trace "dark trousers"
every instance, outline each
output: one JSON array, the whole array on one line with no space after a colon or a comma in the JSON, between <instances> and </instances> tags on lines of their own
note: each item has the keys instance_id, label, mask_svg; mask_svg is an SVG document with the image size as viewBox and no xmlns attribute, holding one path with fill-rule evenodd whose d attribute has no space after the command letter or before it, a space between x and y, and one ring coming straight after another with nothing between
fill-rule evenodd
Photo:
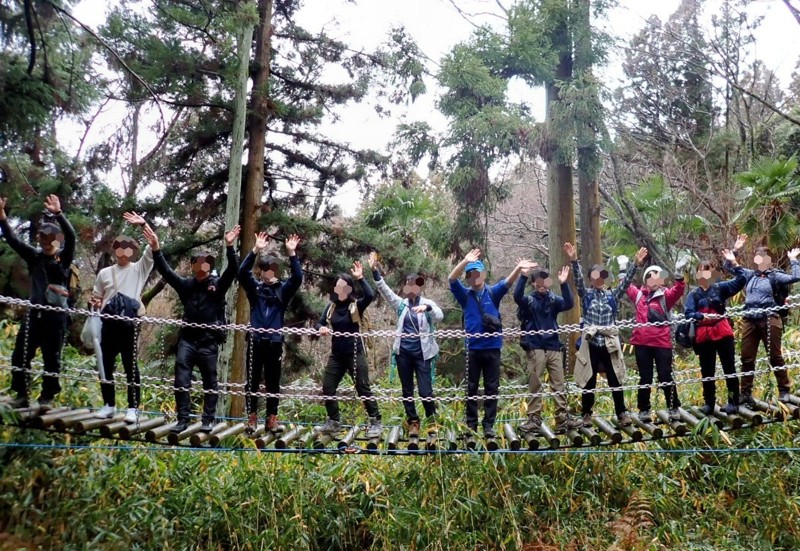
<instances>
[{"instance_id":1,"label":"dark trousers","mask_svg":"<svg viewBox=\"0 0 800 551\"><path fill-rule=\"evenodd\" d=\"M592 375L583 390L593 390L596 388L597 378L599 373L605 373L610 388L620 388L621 385L614 370L609 351L605 346L597 346L589 344L590 361L592 369ZM593 392L584 392L581 399L582 403L582 415L591 415L597 394ZM624 392L621 390L612 390L612 394L616 415L621 414L627 410L624 400Z\"/></svg>"},{"instance_id":2,"label":"dark trousers","mask_svg":"<svg viewBox=\"0 0 800 551\"><path fill-rule=\"evenodd\" d=\"M40 399L51 400L61 389L58 376L61 368L61 353L63 345L66 327L66 316L62 313L35 310L31 310L21 325L17 335L11 362L14 367L26 370L30 369L32 360L35 355L37 348L41 349L45 372L49 373L42 377L42 388ZM28 397L30 374L26 371L13 370L12 375L11 389L21 397Z\"/></svg>"},{"instance_id":3,"label":"dark trousers","mask_svg":"<svg viewBox=\"0 0 800 551\"><path fill-rule=\"evenodd\" d=\"M657 372L659 383L667 385L662 386L668 409L677 408L681 405L673 378L672 368L673 352L671 348L660 348L643 345L635 345L635 355L640 377L639 385L649 385L653 383L654 365ZM638 389L638 407L640 411L648 411L651 407L651 387Z\"/></svg>"},{"instance_id":4,"label":"dark trousers","mask_svg":"<svg viewBox=\"0 0 800 551\"><path fill-rule=\"evenodd\" d=\"M414 376L416 376L420 398L433 398L431 366L431 360L425 360L421 355L417 356L406 355L401 351L396 357L397 368L402 388L402 395L404 399L413 398L414 394ZM416 406L413 400L404 400L403 404L408 421L419 421ZM423 399L423 405L426 416L431 417L436 414L436 407L435 402Z\"/></svg>"},{"instance_id":5,"label":"dark trousers","mask_svg":"<svg viewBox=\"0 0 800 551\"><path fill-rule=\"evenodd\" d=\"M741 350L742 373L754 372L759 343L763 343L769 357L769 362L772 367L785 366L781 345L783 324L779 315L774 315L758 319L744 319L742 327ZM779 369L774 371L779 392L789 392L791 385L786 369ZM741 379L741 393L747 395L751 395L754 381L754 374L744 374Z\"/></svg>"},{"instance_id":6,"label":"dark trousers","mask_svg":"<svg viewBox=\"0 0 800 551\"><path fill-rule=\"evenodd\" d=\"M702 378L715 376L716 359L718 355L724 374L729 375L736 375L735 358L735 337L731 336L719 340L700 343L694 346L694 350L698 356L701 370ZM716 381L711 380L702 382L704 404L714 405L716 401ZM739 380L735 377L725 379L728 392L727 399L729 403L738 404L739 396Z\"/></svg>"},{"instance_id":7,"label":"dark trousers","mask_svg":"<svg viewBox=\"0 0 800 551\"><path fill-rule=\"evenodd\" d=\"M136 332L134 325L117 320L103 319L101 334L101 347L103 362L103 378L111 382L101 384L101 392L105 405L116 406L115 396L114 375L116 364L116 358L119 354L125 372L128 384L127 389L127 398L128 408L136 408L140 405L141 391L139 370L135 363Z\"/></svg>"},{"instance_id":8,"label":"dark trousers","mask_svg":"<svg viewBox=\"0 0 800 551\"><path fill-rule=\"evenodd\" d=\"M190 397L189 393L193 368L197 366L201 374L204 390L218 391L217 374L218 344L212 341L198 342L181 339L178 346L175 369L175 387L188 389L184 391L175 391L178 422L187 422L191 413ZM214 393L204 393L202 421L207 424L213 423L218 399L218 394Z\"/></svg>"},{"instance_id":9,"label":"dark trousers","mask_svg":"<svg viewBox=\"0 0 800 551\"><path fill-rule=\"evenodd\" d=\"M469 398L478 396L479 383L481 375L483 375L484 385L484 395L489 396L497 395L499 390L501 358L501 349L480 349L476 350L470 349L468 353L467 380L466 425L473 430L477 429L478 419L478 400ZM497 412L497 399L484 399L484 415L482 423L484 429L493 427Z\"/></svg>"},{"instance_id":10,"label":"dark trousers","mask_svg":"<svg viewBox=\"0 0 800 551\"><path fill-rule=\"evenodd\" d=\"M248 375L249 379L248 384L249 391L254 394L259 392L260 383L263 377L266 393L280 393L280 383L282 364L283 343L270 341L266 339L251 339L249 343L251 349L249 355L251 363ZM268 397L266 401L266 415L277 415L278 411L279 399L274 397ZM255 414L258 410L259 397L252 394L249 398L249 412Z\"/></svg>"},{"instance_id":11,"label":"dark trousers","mask_svg":"<svg viewBox=\"0 0 800 551\"><path fill-rule=\"evenodd\" d=\"M323 374L322 383L323 396L335 396L339 384L345 375L349 373L354 382L357 394L364 399L363 404L369 416L380 419L380 412L376 400L369 399L373 397L370 386L368 365L364 353L360 350L355 356L351 353L330 355ZM325 406L329 419L336 421L340 421L339 406L338 401L334 399L325 400Z\"/></svg>"}]
</instances>

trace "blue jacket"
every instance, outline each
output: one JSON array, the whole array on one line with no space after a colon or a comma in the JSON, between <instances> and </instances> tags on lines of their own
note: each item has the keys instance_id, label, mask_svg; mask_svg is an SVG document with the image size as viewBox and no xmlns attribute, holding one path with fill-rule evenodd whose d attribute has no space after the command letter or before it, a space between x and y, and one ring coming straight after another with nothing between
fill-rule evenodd
<instances>
[{"instance_id":1,"label":"blue jacket","mask_svg":"<svg viewBox=\"0 0 800 551\"><path fill-rule=\"evenodd\" d=\"M726 303L728 299L734 296L744 288L746 281L745 271L740 267L731 267L728 271L734 275L734 278L730 280L717 282L710 286L708 291L704 291L698 287L689 292L686 298L684 312L685 317L691 319L702 320L705 316L698 310L705 309L711 309L720 314L724 314L726 309Z\"/></svg>"},{"instance_id":2,"label":"blue jacket","mask_svg":"<svg viewBox=\"0 0 800 551\"><path fill-rule=\"evenodd\" d=\"M574 299L568 282L561 284L562 296L558 296L551 291L544 294L534 291L527 295L523 294L528 280L527 276L521 276L515 287L514 294L514 299L520 309L524 320L522 324L522 330L554 330L558 329L557 317L559 313L570 310L574 307ZM545 350L556 351L561 349L562 344L557 333L549 333L540 335L526 335L522 337L520 343L524 350Z\"/></svg>"},{"instance_id":3,"label":"blue jacket","mask_svg":"<svg viewBox=\"0 0 800 551\"><path fill-rule=\"evenodd\" d=\"M459 280L450 280L450 289L455 299L463 310L465 329L467 333L484 333L480 310L476 299L481 300L485 313L500 317L498 306L509 289L504 279L493 286L485 285L480 297L473 291ZM503 339L501 335L491 337L469 337L467 344L468 348L474 350L489 350L502 348Z\"/></svg>"},{"instance_id":4,"label":"blue jacket","mask_svg":"<svg viewBox=\"0 0 800 551\"><path fill-rule=\"evenodd\" d=\"M281 329L284 325L284 315L289 303L301 285L303 278L303 274L300 262L297 255L290 257L290 265L291 275L288 280L279 280L272 284L267 284L262 281L257 281L253 275L252 270L255 263L256 255L251 251L246 257L239 268L238 277L242 287L245 291L251 308L251 326L255 328L268 329ZM275 342L283 342L283 333L253 333L253 338Z\"/></svg>"}]
</instances>

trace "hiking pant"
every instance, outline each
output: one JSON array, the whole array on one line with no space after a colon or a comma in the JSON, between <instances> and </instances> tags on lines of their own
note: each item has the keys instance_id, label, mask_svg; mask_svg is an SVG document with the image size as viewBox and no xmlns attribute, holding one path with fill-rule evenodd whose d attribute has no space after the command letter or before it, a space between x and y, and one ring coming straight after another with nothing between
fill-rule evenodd
<instances>
[{"instance_id":1,"label":"hiking pant","mask_svg":"<svg viewBox=\"0 0 800 551\"><path fill-rule=\"evenodd\" d=\"M218 396L217 368L218 350L218 343L210 340L198 342L187 340L183 338L179 341L176 357L175 374L175 387L188 389L180 391L175 390L175 396L178 422L188 422L191 410L189 390L191 387L192 369L197 366L201 374L204 391L215 391L211 393L204 393L202 421L206 424L210 424L214 422Z\"/></svg>"},{"instance_id":2,"label":"hiking pant","mask_svg":"<svg viewBox=\"0 0 800 551\"><path fill-rule=\"evenodd\" d=\"M403 399L414 398L414 376L416 376L420 398L433 398L431 360L426 360L420 355L416 356L406 355L402 351L396 355L397 370L401 383ZM413 400L404 400L403 405L405 410L407 421L419 421L416 406ZM423 407L427 418L436 415L436 406L433 400L423 400Z\"/></svg>"},{"instance_id":3,"label":"hiking pant","mask_svg":"<svg viewBox=\"0 0 800 551\"><path fill-rule=\"evenodd\" d=\"M62 313L31 309L22 323L17 334L14 350L12 354L11 364L16 368L12 373L11 390L16 392L19 397L28 397L31 374L27 372L31 367L31 362L36 352L37 348L41 348L45 374L42 378L42 388L39 400L51 400L61 389L58 376L61 369L61 354L66 328L66 315Z\"/></svg>"},{"instance_id":4,"label":"hiking pant","mask_svg":"<svg viewBox=\"0 0 800 551\"><path fill-rule=\"evenodd\" d=\"M330 354L323 374L322 383L322 391L324 396L335 396L339 384L345 375L349 373L354 382L357 394L363 398L363 403L369 417L380 419L380 413L377 403L373 398L370 386L368 365L363 351L358 351L354 358L353 353L337 354ZM338 400L334 399L329 399L324 401L326 410L329 419L340 422L340 416Z\"/></svg>"},{"instance_id":5,"label":"hiking pant","mask_svg":"<svg viewBox=\"0 0 800 551\"><path fill-rule=\"evenodd\" d=\"M714 377L716 369L716 358L719 357L723 372L727 375L736 375L735 356L735 341L733 335L719 340L695 344L694 351L698 355L702 378ZM739 380L735 376L725 379L727 390L727 402L733 404L738 404L739 398ZM711 380L702 382L704 404L715 406L716 398L716 381Z\"/></svg>"},{"instance_id":6,"label":"hiking pant","mask_svg":"<svg viewBox=\"0 0 800 551\"><path fill-rule=\"evenodd\" d=\"M541 416L543 405L542 396L533 396L540 393L542 389L542 380L545 370L548 374L550 386L554 394L553 399L556 405L556 416L559 421L565 420L568 416L568 407L565 392L565 377L561 351L535 349L526 351L528 361L529 381L529 392L532 396L528 400L527 414Z\"/></svg>"},{"instance_id":7,"label":"hiking pant","mask_svg":"<svg viewBox=\"0 0 800 551\"><path fill-rule=\"evenodd\" d=\"M498 394L500 378L501 349L468 349L467 382L466 425L476 431L478 422L478 402L476 398L478 394L479 383L481 375L483 375L485 396L493 396ZM492 428L495 422L497 411L497 399L484 399L484 415L482 423L484 429Z\"/></svg>"},{"instance_id":8,"label":"hiking pant","mask_svg":"<svg viewBox=\"0 0 800 551\"><path fill-rule=\"evenodd\" d=\"M135 327L132 323L110 319L103 319L101 333L101 347L103 362L103 379L110 382L101 382L101 393L105 405L116 407L115 395L114 374L117 356L119 355L126 375L127 383L127 398L128 408L138 408L141 399L140 374L135 362L136 334Z\"/></svg>"},{"instance_id":9,"label":"hiking pant","mask_svg":"<svg viewBox=\"0 0 800 551\"><path fill-rule=\"evenodd\" d=\"M671 348L661 348L644 345L635 345L635 355L640 377L639 385L649 385L653 383L654 365L656 369L659 383L664 384L662 388L666 399L667 408L671 409L680 407L681 403L678 397L676 386L674 382L672 370L673 352ZM638 411L649 411L651 407L651 388L647 387L638 389Z\"/></svg>"},{"instance_id":10,"label":"hiking pant","mask_svg":"<svg viewBox=\"0 0 800 551\"><path fill-rule=\"evenodd\" d=\"M260 391L260 383L263 376L266 392L275 394L280 393L280 382L282 366L283 343L262 339L251 339L248 344L250 348L248 358L251 363L248 372L248 389L251 394L248 398L249 408L249 413L257 413L259 398L256 394ZM277 415L278 411L279 399L275 397L267 397L266 402L266 415Z\"/></svg>"},{"instance_id":11,"label":"hiking pant","mask_svg":"<svg viewBox=\"0 0 800 551\"><path fill-rule=\"evenodd\" d=\"M742 375L741 382L741 394L751 396L754 380L754 374L749 372L754 371L759 342L763 343L769 357L769 362L772 367L780 367L785 365L781 345L783 324L779 315L775 314L770 316L757 319L744 318L742 327L741 348ZM789 391L791 386L789 378L785 369L779 369L774 371L779 392Z\"/></svg>"},{"instance_id":12,"label":"hiking pant","mask_svg":"<svg viewBox=\"0 0 800 551\"><path fill-rule=\"evenodd\" d=\"M599 373L605 373L608 382L608 386L613 389L619 389L621 385L614 370L609 351L605 346L597 346L589 343L590 362L592 369L592 375L583 390L593 390L596 388L597 378ZM581 399L583 415L591 415L596 398L596 392L584 392ZM625 412L627 408L624 401L624 392L621 390L612 390L612 395L616 414L619 415Z\"/></svg>"}]
</instances>

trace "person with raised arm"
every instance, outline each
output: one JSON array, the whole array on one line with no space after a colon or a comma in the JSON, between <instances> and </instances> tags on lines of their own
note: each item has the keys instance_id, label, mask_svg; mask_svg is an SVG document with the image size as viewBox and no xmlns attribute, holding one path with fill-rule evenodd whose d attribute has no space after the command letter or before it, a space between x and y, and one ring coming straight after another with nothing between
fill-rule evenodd
<instances>
[{"instance_id":1,"label":"person with raised arm","mask_svg":"<svg viewBox=\"0 0 800 551\"><path fill-rule=\"evenodd\" d=\"M625 405L624 394L620 387L625 383L627 376L616 320L618 313L619 302L630 286L639 268L643 263L648 253L647 248L640 248L635 257L633 267L626 266L627 257L620 257L620 267L626 275L614 289L607 289L606 282L609 278L609 272L604 266L597 264L592 266L589 275L591 287L586 287L576 248L572 243L565 243L564 250L572 265L577 293L581 300L583 330L580 347L576 356L574 377L576 384L584 389L582 397L582 412L584 426L591 426L598 374L605 373L611 391L618 422L622 426L630 426L632 421Z\"/></svg>"},{"instance_id":2,"label":"person with raised arm","mask_svg":"<svg viewBox=\"0 0 800 551\"><path fill-rule=\"evenodd\" d=\"M730 271L736 277L726 281L717 281L719 275L715 264L709 260L700 262L696 274L697 287L689 292L685 301L684 314L686 318L696 320L694 350L698 357L703 378L715 377L716 359L718 355L724 374L729 375L736 375L734 333L730 321L722 316L726 313L727 300L739 293L745 287L746 279L743 269L739 266L732 251L726 249L722 251ZM721 410L728 415L738 412L739 392L739 380L734 376L724 379L728 390L727 403ZM711 415L715 412L716 400L716 382L712 380L702 382L704 404L699 410L706 415Z\"/></svg>"},{"instance_id":3,"label":"person with raised arm","mask_svg":"<svg viewBox=\"0 0 800 551\"><path fill-rule=\"evenodd\" d=\"M334 397L344 375L349 373L354 382L357 394L361 398L369 418L367 438L378 438L382 432L381 414L370 387L369 370L362 337L336 335L331 337L331 351L322 377L322 391L324 396ZM319 336L331 336L331 331L343 333L361 333L360 325L366 309L374 299L374 293L371 287L363 277L363 267L361 261L355 261L350 274L343 273L338 276L331 297L331 301L324 310L316 326ZM335 397L324 400L328 419L319 429L320 433L334 435L341 430L339 405ZM363 293L362 298L357 298L356 280L360 286Z\"/></svg>"},{"instance_id":4,"label":"person with raised arm","mask_svg":"<svg viewBox=\"0 0 800 551\"><path fill-rule=\"evenodd\" d=\"M7 198L0 196L0 229L8 244L26 263L30 279L30 290L29 301L34 304L67 308L70 267L74 259L76 239L75 231L63 213L59 198L52 193L45 198L44 207L50 217L54 218L56 223L47 221L40 224L35 231L39 249L29 245L18 238L9 223L6 211ZM55 396L61 391L59 376L61 368L61 355L66 330L67 312L62 312L31 309L17 334L11 361L13 367L11 389L17 396L9 403L13 408L29 407L29 375L30 365L37 349L41 349L45 374L42 378L42 387L38 402L39 406L46 407L51 405Z\"/></svg>"},{"instance_id":5,"label":"person with raised arm","mask_svg":"<svg viewBox=\"0 0 800 551\"><path fill-rule=\"evenodd\" d=\"M280 267L277 257L262 254L268 245L269 235L265 232L256 233L254 247L243 260L239 269L238 278L250 304L251 311L250 324L254 329L274 329L274 332L250 332L248 360L250 364L248 371L249 398L249 427L255 428L257 421L259 384L263 376L267 393L279 394L282 366L283 334L277 331L284 327L284 316L290 302L302 284L303 274L301 264L296 252L301 237L292 234L284 243L290 262L290 277L286 280L279 279ZM266 399L266 413L265 430L275 432L282 431L284 427L277 421L279 398L271 397ZM254 264L260 272L258 281L253 274Z\"/></svg>"},{"instance_id":6,"label":"person with raised arm","mask_svg":"<svg viewBox=\"0 0 800 551\"><path fill-rule=\"evenodd\" d=\"M565 375L562 358L562 345L557 332L539 334L523 335L520 343L528 358L529 390L531 396L528 400L527 411L528 420L519 427L521 431L527 433L537 433L541 432L543 402L541 396L536 396L541 392L543 375L546 370L556 406L556 431L563 432L581 427L583 423L581 419L573 418L569 412L566 394ZM561 289L561 296L556 295L551 289L553 282L550 272L535 265L524 268L515 287L513 296L518 308L523 330L530 331L558 330L557 318L559 313L571 310L574 306L573 294L567 281L571 270L567 265L558 272L558 279ZM525 288L530 275L533 291L525 296Z\"/></svg>"},{"instance_id":7,"label":"person with raised arm","mask_svg":"<svg viewBox=\"0 0 800 551\"><path fill-rule=\"evenodd\" d=\"M144 236L153 252L155 267L165 280L176 292L184 308L183 321L210 326L225 324L225 295L237 275L238 261L233 245L240 232L238 225L224 234L226 249L227 266L220 277L212 276L215 263L214 255L204 252L191 256L192 277L181 277L168 265L162 253L157 235L147 224L143 229ZM201 328L185 326L180 328L175 367L175 395L177 414L177 424L170 429L174 433L182 433L187 429L191 412L189 391L191 387L192 372L195 366L200 370L204 392L201 432L210 432L214 424L218 399L217 363L220 344L225 341L225 331L206 327Z\"/></svg>"},{"instance_id":8,"label":"person with raised arm","mask_svg":"<svg viewBox=\"0 0 800 551\"><path fill-rule=\"evenodd\" d=\"M444 316L440 307L433 301L421 295L425 280L421 273L411 273L406 275L402 289L403 298L393 292L382 276L377 253L370 252L369 263L378 290L397 314L397 332L404 336L395 338L392 351L401 383L404 408L409 436L419 436L420 420L413 398L414 394L414 377L416 376L420 397L427 400L423 400L423 407L428 421L433 421L436 413L436 405L433 399L432 365L438 355L439 347L433 335L434 323L442 321Z\"/></svg>"},{"instance_id":9,"label":"person with raised arm","mask_svg":"<svg viewBox=\"0 0 800 551\"><path fill-rule=\"evenodd\" d=\"M776 257L766 246L760 246L755 249L753 260L756 269L743 269L745 280L745 299L741 338L741 369L743 374L741 378L740 405L752 406L754 404L752 396L756 355L758 351L759 343L763 343L769 358L770 367L774 368L774 375L777 381L778 399L783 402L788 401L791 389L791 383L786 370L780 368L784 366L785 362L782 352L782 338L784 323L779 307L783 306L791 284L800 281L800 248L794 248L787 253L791 268L791 275L773 267L773 261ZM734 254L739 252L748 238L743 233L737 239L734 249ZM731 264L727 260L723 268L730 270ZM762 311L771 309L771 312Z\"/></svg>"},{"instance_id":10,"label":"person with raised arm","mask_svg":"<svg viewBox=\"0 0 800 551\"><path fill-rule=\"evenodd\" d=\"M125 235L120 235L112 242L112 252L116 263L98 271L92 294L91 305L102 313L131 317L138 317L145 314L141 295L154 264L152 249L147 245L139 260L134 260L140 244L134 239ZM116 412L114 377L117 356L120 356L127 380L127 409L124 421L131 423L138 422L141 396L141 378L135 358L138 334L134 321L114 319L102 319L100 343L102 362L102 373L101 392L104 404L97 413L98 418L112 418ZM132 225L145 227L147 223L143 217L134 212L125 212L122 217Z\"/></svg>"},{"instance_id":11,"label":"person with raised arm","mask_svg":"<svg viewBox=\"0 0 800 551\"><path fill-rule=\"evenodd\" d=\"M477 399L480 380L483 375L485 396L496 396L499 391L502 343L502 323L499 310L500 302L514 283L523 269L532 267L534 263L521 259L508 277L491 286L485 284L486 278L485 266L481 260L481 250L475 247L454 268L449 276L450 291L463 310L464 328L466 333L479 336L469 336L466 340L467 353L466 360L467 393L466 406L466 425L471 432L477 432L478 418L478 406ZM496 435L494 428L497 411L497 398L484 399L484 412L482 426L485 437L493 439ZM466 285L460 281L461 274L465 275Z\"/></svg>"}]
</instances>

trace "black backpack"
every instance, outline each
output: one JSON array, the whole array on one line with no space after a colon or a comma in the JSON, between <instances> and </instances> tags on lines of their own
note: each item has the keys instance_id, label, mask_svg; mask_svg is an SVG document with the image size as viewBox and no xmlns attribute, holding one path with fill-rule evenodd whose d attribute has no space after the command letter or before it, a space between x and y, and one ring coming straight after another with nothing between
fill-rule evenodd
<instances>
[{"instance_id":1,"label":"black backpack","mask_svg":"<svg viewBox=\"0 0 800 551\"><path fill-rule=\"evenodd\" d=\"M790 294L790 284L778 283L772 276L772 272L768 274L768 276L772 287L773 297L777 306L783 307L778 310L778 313L782 319L785 324L789 314L789 308L786 304L786 300Z\"/></svg>"}]
</instances>

